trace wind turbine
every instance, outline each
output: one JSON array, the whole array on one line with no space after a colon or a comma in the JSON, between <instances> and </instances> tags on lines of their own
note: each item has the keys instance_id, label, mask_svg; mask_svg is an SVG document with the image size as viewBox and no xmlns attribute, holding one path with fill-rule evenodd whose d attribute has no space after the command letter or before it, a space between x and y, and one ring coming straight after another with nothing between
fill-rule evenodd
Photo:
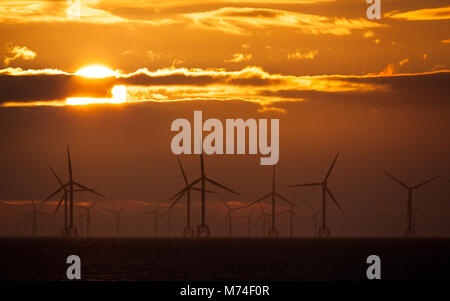
<instances>
[{"instance_id":1,"label":"wind turbine","mask_svg":"<svg viewBox=\"0 0 450 301\"><path fill-rule=\"evenodd\" d=\"M173 214L174 210L170 210L165 212L160 215L161 217L165 217L167 220L167 236L170 237L171 235L171 226L170 228L171 224L171 215Z\"/></svg>"},{"instance_id":2,"label":"wind turbine","mask_svg":"<svg viewBox=\"0 0 450 301\"><path fill-rule=\"evenodd\" d=\"M129 203L128 201L120 210L104 209L115 214L116 222L116 235L119 236L120 232L120 222L124 220L120 217L120 215L125 208L129 205Z\"/></svg>"},{"instance_id":3,"label":"wind turbine","mask_svg":"<svg viewBox=\"0 0 450 301\"><path fill-rule=\"evenodd\" d=\"M64 191L57 208L58 209L63 199L67 199L67 194L69 197L69 225L65 228L64 232L64 236L74 237L78 235L77 230L73 223L74 199L74 192L84 190L82 191L87 191L103 197L105 197L104 195L77 182L73 178L72 168L70 154L69 146L67 145L68 170L69 176L69 181L64 185L61 180L57 177L55 172L54 174L57 178L61 186L60 188L51 194L44 200L43 199L42 204L60 192ZM78 187L80 189L75 189L74 186Z\"/></svg>"},{"instance_id":4,"label":"wind turbine","mask_svg":"<svg viewBox=\"0 0 450 301\"><path fill-rule=\"evenodd\" d=\"M200 162L201 176L197 179L175 194L170 200L174 199L178 197L181 198L180 194L181 196L189 189L199 182L201 182L201 193L202 197L201 202L201 224L197 226L197 230L196 235L197 238L206 237L210 237L210 231L209 227L206 223L206 182L221 188L230 192L238 196L238 193L232 190L212 179L206 176L205 171L205 166L203 156L203 151L200 155Z\"/></svg>"},{"instance_id":5,"label":"wind turbine","mask_svg":"<svg viewBox=\"0 0 450 301\"><path fill-rule=\"evenodd\" d=\"M316 237L318 236L317 227L318 223L318 219L317 216L321 214L321 212L320 210L316 210L306 201L304 201L307 205L312 211L313 215L311 221L313 223L314 227L314 237Z\"/></svg>"},{"instance_id":6,"label":"wind turbine","mask_svg":"<svg viewBox=\"0 0 450 301\"><path fill-rule=\"evenodd\" d=\"M420 205L422 206L419 206L413 209L412 214L412 222L414 230L415 232L416 228L416 215L419 210L424 207L424 205Z\"/></svg>"},{"instance_id":7,"label":"wind turbine","mask_svg":"<svg viewBox=\"0 0 450 301\"><path fill-rule=\"evenodd\" d=\"M232 212L235 210L239 210L247 207L242 207L232 208L223 200L221 200L226 207L227 209L227 213L225 217L225 221L228 221L228 236L231 237L232 235Z\"/></svg>"},{"instance_id":8,"label":"wind turbine","mask_svg":"<svg viewBox=\"0 0 450 301\"><path fill-rule=\"evenodd\" d=\"M405 231L405 236L408 237L415 237L415 230L413 224L413 202L412 197L414 190L415 190L437 179L439 177L435 177L418 184L413 186L409 186L405 184L397 178L395 177L391 174L385 171L385 174L402 186L406 189L408 190L407 209L407 217L406 215L407 223L407 228Z\"/></svg>"},{"instance_id":9,"label":"wind turbine","mask_svg":"<svg viewBox=\"0 0 450 301\"><path fill-rule=\"evenodd\" d=\"M67 199L68 193L69 193L67 188L64 188L63 192L54 212L53 217L55 217L63 201L64 201L64 226L62 230L61 231L61 235L63 236L67 236L68 230L69 229L68 224L68 212ZM48 166L50 170L55 177L61 187L65 186L50 164ZM74 193L75 192L87 191L85 189L74 189Z\"/></svg>"},{"instance_id":10,"label":"wind turbine","mask_svg":"<svg viewBox=\"0 0 450 301\"><path fill-rule=\"evenodd\" d=\"M338 151L326 175L322 182L318 182L302 184L287 186L290 187L296 187L317 186L321 186L322 190L322 224L320 228L319 226L318 233L318 237L330 237L330 231L326 223L327 219L326 218L326 195L328 194L334 202L342 214L343 210L333 195L328 187L328 179L330 175L338 157L340 152Z\"/></svg>"},{"instance_id":11,"label":"wind turbine","mask_svg":"<svg viewBox=\"0 0 450 301\"><path fill-rule=\"evenodd\" d=\"M98 203L98 200L89 205L90 206L77 205L78 208L80 208L80 210L85 210L86 220L86 236L89 237L90 235L90 228L92 224L91 214L90 210Z\"/></svg>"},{"instance_id":12,"label":"wind turbine","mask_svg":"<svg viewBox=\"0 0 450 301\"><path fill-rule=\"evenodd\" d=\"M261 219L262 221L262 236L265 237L267 232L266 229L266 225L270 220L270 215L267 213L265 211L261 203L259 203L259 206L262 213L261 214L261 215L255 223L256 225Z\"/></svg>"},{"instance_id":13,"label":"wind turbine","mask_svg":"<svg viewBox=\"0 0 450 301\"><path fill-rule=\"evenodd\" d=\"M249 213L251 214L245 215L241 215L236 217L242 218L246 218L247 219L247 223L248 237L252 236L251 235L251 222L252 224L251 218L254 212L254 207L251 212Z\"/></svg>"},{"instance_id":14,"label":"wind turbine","mask_svg":"<svg viewBox=\"0 0 450 301\"><path fill-rule=\"evenodd\" d=\"M37 216L38 214L51 216L50 215L44 212L39 211L36 206L34 200L32 200L32 212L25 217L24 222L31 218L31 224L32 232L32 236L37 236Z\"/></svg>"},{"instance_id":15,"label":"wind turbine","mask_svg":"<svg viewBox=\"0 0 450 301\"><path fill-rule=\"evenodd\" d=\"M85 214L82 212L81 208L78 208L78 222L80 229L80 236L84 236L84 228L83 226L84 222L84 218Z\"/></svg>"},{"instance_id":16,"label":"wind turbine","mask_svg":"<svg viewBox=\"0 0 450 301\"><path fill-rule=\"evenodd\" d=\"M186 209L186 225L183 230L183 237L188 238L193 238L194 236L194 231L191 227L191 219L190 215L191 201L191 190L199 191L203 191L201 189L194 187L190 185L182 165L178 155L177 160L181 171L183 176L184 181L186 186L185 187L186 190L177 197L168 209L167 212L169 212L183 196L186 192L186 198L187 202ZM217 195L217 192L206 190L206 192L211 193L216 193ZM171 200L173 199L172 197Z\"/></svg>"},{"instance_id":17,"label":"wind turbine","mask_svg":"<svg viewBox=\"0 0 450 301\"><path fill-rule=\"evenodd\" d=\"M271 213L272 221L272 226L270 230L269 231L269 237L278 237L279 233L275 226L275 215L276 217L275 210L275 203L276 197L277 197L295 207L298 207L290 201L288 199L276 192L275 185L275 166L273 166L272 190L271 192L264 196L249 204L247 207L249 207L269 197L271 197L272 203L272 215Z\"/></svg>"},{"instance_id":18,"label":"wind turbine","mask_svg":"<svg viewBox=\"0 0 450 301\"><path fill-rule=\"evenodd\" d=\"M290 225L290 238L293 238L293 223L294 217L303 223L304 223L303 219L294 211L294 207L295 206L291 205L289 210L284 211L280 213L280 215L285 213L289 213ZM295 203L295 194L294 197L293 203Z\"/></svg>"},{"instance_id":19,"label":"wind turbine","mask_svg":"<svg viewBox=\"0 0 450 301\"><path fill-rule=\"evenodd\" d=\"M160 218L163 216L159 211L159 202L158 202L155 208L155 210L150 211L142 213L142 215L145 215L154 214L154 236L157 237L158 235L158 218Z\"/></svg>"}]
</instances>

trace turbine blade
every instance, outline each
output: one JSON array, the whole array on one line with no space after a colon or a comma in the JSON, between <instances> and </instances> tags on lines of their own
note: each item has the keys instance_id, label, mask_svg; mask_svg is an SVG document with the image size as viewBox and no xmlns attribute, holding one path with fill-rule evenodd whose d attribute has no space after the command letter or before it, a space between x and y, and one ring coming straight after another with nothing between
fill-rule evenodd
<instances>
[{"instance_id":1,"label":"turbine blade","mask_svg":"<svg viewBox=\"0 0 450 301\"><path fill-rule=\"evenodd\" d=\"M291 210L286 210L275 214L275 216L278 216L283 214L291 212L289 211Z\"/></svg>"},{"instance_id":2,"label":"turbine blade","mask_svg":"<svg viewBox=\"0 0 450 301\"><path fill-rule=\"evenodd\" d=\"M183 176L184 180L186 185L189 185L189 183L184 170L182 166L181 162L179 158L179 156L177 156L177 160Z\"/></svg>"},{"instance_id":3,"label":"turbine blade","mask_svg":"<svg viewBox=\"0 0 450 301\"><path fill-rule=\"evenodd\" d=\"M222 194L219 192L213 191L205 189L205 192L215 194ZM200 192L202 191L201 188L193 187L192 186L191 190L200 191Z\"/></svg>"},{"instance_id":4,"label":"turbine blade","mask_svg":"<svg viewBox=\"0 0 450 301\"><path fill-rule=\"evenodd\" d=\"M313 182L315 183L296 184L294 185L288 185L287 187L291 188L294 187L300 187L315 186L319 186L323 184L321 183Z\"/></svg>"},{"instance_id":5,"label":"turbine blade","mask_svg":"<svg viewBox=\"0 0 450 301\"><path fill-rule=\"evenodd\" d=\"M198 183L201 179L202 178L198 178L198 179L194 181L190 184L185 187L172 196L169 200L169 201L174 199L174 198L178 197L180 193L184 194L188 189L192 189L192 186Z\"/></svg>"},{"instance_id":6,"label":"turbine blade","mask_svg":"<svg viewBox=\"0 0 450 301\"><path fill-rule=\"evenodd\" d=\"M315 212L315 210L306 200L302 201L314 212Z\"/></svg>"},{"instance_id":7,"label":"turbine blade","mask_svg":"<svg viewBox=\"0 0 450 301\"><path fill-rule=\"evenodd\" d=\"M246 208L250 207L254 204L259 202L268 197L272 195L272 193L270 193L260 198L255 201L254 201L248 205L247 204Z\"/></svg>"},{"instance_id":8,"label":"turbine blade","mask_svg":"<svg viewBox=\"0 0 450 301\"><path fill-rule=\"evenodd\" d=\"M83 185L76 182L74 182L74 184L83 189L97 195L104 197L107 197L103 194L98 192Z\"/></svg>"},{"instance_id":9,"label":"turbine blade","mask_svg":"<svg viewBox=\"0 0 450 301\"><path fill-rule=\"evenodd\" d=\"M229 206L225 201L221 200L225 206L229 209L231 209Z\"/></svg>"},{"instance_id":10,"label":"turbine blade","mask_svg":"<svg viewBox=\"0 0 450 301\"><path fill-rule=\"evenodd\" d=\"M435 177L434 177L417 185L412 187L414 188L412 189L416 189L437 179L438 178L440 177L437 176Z\"/></svg>"},{"instance_id":11,"label":"turbine blade","mask_svg":"<svg viewBox=\"0 0 450 301\"><path fill-rule=\"evenodd\" d=\"M68 162L68 166L70 179L72 179L72 168L70 154L69 145L67 145L67 150Z\"/></svg>"},{"instance_id":12,"label":"turbine blade","mask_svg":"<svg viewBox=\"0 0 450 301\"><path fill-rule=\"evenodd\" d=\"M415 208L414 211L415 212L416 212L425 206L424 204L422 205L421 205Z\"/></svg>"},{"instance_id":13,"label":"turbine blade","mask_svg":"<svg viewBox=\"0 0 450 301\"><path fill-rule=\"evenodd\" d=\"M304 223L304 221L297 213L293 212L293 215L303 223Z\"/></svg>"},{"instance_id":14,"label":"turbine blade","mask_svg":"<svg viewBox=\"0 0 450 301\"><path fill-rule=\"evenodd\" d=\"M53 217L57 215L56 214L58 211L63 201L66 196L66 192L65 194L64 192L60 199L58 203L54 213L53 216Z\"/></svg>"},{"instance_id":15,"label":"turbine blade","mask_svg":"<svg viewBox=\"0 0 450 301\"><path fill-rule=\"evenodd\" d=\"M52 173L56 178L58 182L60 185L61 186L65 185L63 183L54 170L49 163L48 166Z\"/></svg>"},{"instance_id":16,"label":"turbine blade","mask_svg":"<svg viewBox=\"0 0 450 301\"><path fill-rule=\"evenodd\" d=\"M335 164L339 155L340 151L338 151L328 171L326 175L325 180L327 180L330 175Z\"/></svg>"},{"instance_id":17,"label":"turbine blade","mask_svg":"<svg viewBox=\"0 0 450 301\"><path fill-rule=\"evenodd\" d=\"M51 216L50 214L44 212L38 211L36 211L36 213L44 215Z\"/></svg>"},{"instance_id":18,"label":"turbine blade","mask_svg":"<svg viewBox=\"0 0 450 301\"><path fill-rule=\"evenodd\" d=\"M298 208L297 205L290 201L286 198L277 193L276 192L276 196L277 196L281 199L288 203L296 208Z\"/></svg>"},{"instance_id":19,"label":"turbine blade","mask_svg":"<svg viewBox=\"0 0 450 301\"><path fill-rule=\"evenodd\" d=\"M387 175L402 186L406 188L406 189L410 189L410 187L405 184L391 174L386 171L385 172L386 176Z\"/></svg>"},{"instance_id":20,"label":"turbine blade","mask_svg":"<svg viewBox=\"0 0 450 301\"><path fill-rule=\"evenodd\" d=\"M342 213L344 213L342 209L335 198L327 186L326 190L329 195L332 199L341 212Z\"/></svg>"},{"instance_id":21,"label":"turbine blade","mask_svg":"<svg viewBox=\"0 0 450 301\"><path fill-rule=\"evenodd\" d=\"M265 215L265 211L261 203L259 203L260 210L261 210L263 215Z\"/></svg>"},{"instance_id":22,"label":"turbine blade","mask_svg":"<svg viewBox=\"0 0 450 301\"><path fill-rule=\"evenodd\" d=\"M89 206L88 205L88 209L92 209L98 202L100 200L96 200L94 203Z\"/></svg>"},{"instance_id":23,"label":"turbine blade","mask_svg":"<svg viewBox=\"0 0 450 301\"><path fill-rule=\"evenodd\" d=\"M24 222L26 221L32 216L33 212L31 212L31 213L26 216L25 215Z\"/></svg>"},{"instance_id":24,"label":"turbine blade","mask_svg":"<svg viewBox=\"0 0 450 301\"><path fill-rule=\"evenodd\" d=\"M171 204L167 211L170 211L183 196L184 194L185 193L181 194L180 194L176 200Z\"/></svg>"},{"instance_id":25,"label":"turbine blade","mask_svg":"<svg viewBox=\"0 0 450 301\"><path fill-rule=\"evenodd\" d=\"M40 203L42 204L51 198L58 193L66 188L69 184L68 183L66 184L65 185L61 187L53 193L50 195Z\"/></svg>"},{"instance_id":26,"label":"turbine blade","mask_svg":"<svg viewBox=\"0 0 450 301\"><path fill-rule=\"evenodd\" d=\"M239 195L238 193L228 188L213 180L207 177L206 180L212 184L222 188L223 189L228 191L234 194Z\"/></svg>"},{"instance_id":27,"label":"turbine blade","mask_svg":"<svg viewBox=\"0 0 450 301\"><path fill-rule=\"evenodd\" d=\"M118 212L119 213L121 213L130 203L131 202L127 202Z\"/></svg>"}]
</instances>

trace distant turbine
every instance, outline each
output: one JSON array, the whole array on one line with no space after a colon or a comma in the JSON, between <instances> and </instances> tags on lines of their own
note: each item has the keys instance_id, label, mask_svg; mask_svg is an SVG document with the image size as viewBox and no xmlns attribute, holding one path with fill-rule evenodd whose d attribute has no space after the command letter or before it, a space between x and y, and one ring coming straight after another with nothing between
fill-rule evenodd
<instances>
[{"instance_id":1,"label":"distant turbine","mask_svg":"<svg viewBox=\"0 0 450 301\"><path fill-rule=\"evenodd\" d=\"M170 237L171 235L171 215L173 214L174 210L170 210L165 212L160 215L161 217L165 217L167 221L167 236Z\"/></svg>"},{"instance_id":2,"label":"distant turbine","mask_svg":"<svg viewBox=\"0 0 450 301\"><path fill-rule=\"evenodd\" d=\"M266 228L266 224L270 221L270 215L266 213L261 203L259 203L259 206L262 213L261 214L261 215L255 223L256 224L260 221L262 221L262 235L264 238L267 234Z\"/></svg>"},{"instance_id":3,"label":"distant turbine","mask_svg":"<svg viewBox=\"0 0 450 301\"><path fill-rule=\"evenodd\" d=\"M342 214L343 211L328 187L328 179L334 166L339 155L339 151L338 151L325 177L322 182L308 183L305 184L291 185L287 187L295 187L318 186L322 186L322 225L318 231L318 237L330 237L330 231L326 223L327 219L326 210L326 195L328 194L334 202Z\"/></svg>"},{"instance_id":4,"label":"distant turbine","mask_svg":"<svg viewBox=\"0 0 450 301\"><path fill-rule=\"evenodd\" d=\"M155 210L150 211L142 213L142 215L145 215L154 214L154 236L157 237L158 235L158 219L163 217L163 213L162 215L159 211L159 202L158 202L155 208Z\"/></svg>"},{"instance_id":5,"label":"distant turbine","mask_svg":"<svg viewBox=\"0 0 450 301\"><path fill-rule=\"evenodd\" d=\"M228 222L228 236L231 237L232 235L232 212L235 210L239 210L247 207L243 207L231 208L223 199L222 201L224 205L225 205L227 209L227 213L225 217L225 221Z\"/></svg>"},{"instance_id":6,"label":"distant turbine","mask_svg":"<svg viewBox=\"0 0 450 301\"><path fill-rule=\"evenodd\" d=\"M64 231L64 236L74 237L78 235L77 230L73 223L74 197L74 192L81 191L73 188L76 186L82 190L90 192L100 196L104 197L104 195L77 182L73 178L71 161L70 154L69 146L67 144L68 171L69 175L69 183L64 184L59 180L61 187L57 190L51 194L44 200L43 199L42 204L60 192L65 191L59 203L58 208L61 203L63 199L67 198L67 193L69 196L69 223L68 227Z\"/></svg>"},{"instance_id":7,"label":"distant turbine","mask_svg":"<svg viewBox=\"0 0 450 301\"><path fill-rule=\"evenodd\" d=\"M91 214L90 210L98 203L98 200L87 206L77 205L77 207L81 209L87 211L85 212L86 218L86 236L89 237L90 235L90 228L92 224Z\"/></svg>"},{"instance_id":8,"label":"distant turbine","mask_svg":"<svg viewBox=\"0 0 450 301\"><path fill-rule=\"evenodd\" d=\"M178 195L178 196L171 205L168 209L167 212L169 212L183 196L186 192L187 201L186 210L187 208L186 217L186 225L183 230L183 237L188 238L193 238L194 236L194 231L191 227L191 219L190 215L191 201L191 190L199 191L203 191L201 189L194 187L191 185L189 183L186 175L178 155L177 160L183 176L183 178L185 182L185 188L184 192ZM206 192L211 193L218 193L213 191L205 190ZM173 199L172 197L171 200Z\"/></svg>"},{"instance_id":9,"label":"distant turbine","mask_svg":"<svg viewBox=\"0 0 450 301\"><path fill-rule=\"evenodd\" d=\"M424 207L424 205L420 205L422 206L419 206L413 209L412 214L412 222L414 230L416 229L416 215L419 210Z\"/></svg>"},{"instance_id":10,"label":"distant turbine","mask_svg":"<svg viewBox=\"0 0 450 301\"><path fill-rule=\"evenodd\" d=\"M64 225L62 230L61 228L61 236L67 236L66 233L68 233L68 228L69 230L68 223L68 214L67 197L70 191L66 188L64 188L63 192L53 214L53 217L55 217L63 201L64 201ZM52 174L54 175L60 186L60 187L64 187L63 183L50 164L48 166ZM74 189L74 192L87 191L84 189Z\"/></svg>"},{"instance_id":11,"label":"distant turbine","mask_svg":"<svg viewBox=\"0 0 450 301\"><path fill-rule=\"evenodd\" d=\"M407 217L406 215L407 223L407 228L405 231L405 236L408 237L415 237L415 229L413 223L413 201L412 199L413 191L437 179L439 177L435 177L414 186L409 186L405 184L391 174L385 171L385 174L395 181L396 182L408 190L407 209Z\"/></svg>"},{"instance_id":12,"label":"distant turbine","mask_svg":"<svg viewBox=\"0 0 450 301\"><path fill-rule=\"evenodd\" d=\"M116 222L116 235L119 236L120 234L120 225L123 220L120 216L120 215L125 208L129 205L129 202L128 202L119 210L105 209L105 210L110 212L114 214L115 214Z\"/></svg>"},{"instance_id":13,"label":"distant turbine","mask_svg":"<svg viewBox=\"0 0 450 301\"><path fill-rule=\"evenodd\" d=\"M313 215L311 221L313 223L314 229L314 237L318 237L317 227L318 225L318 220L317 216L321 214L321 212L320 210L316 210L306 201L304 201L307 205L312 211Z\"/></svg>"},{"instance_id":14,"label":"distant turbine","mask_svg":"<svg viewBox=\"0 0 450 301\"><path fill-rule=\"evenodd\" d=\"M38 214L51 216L51 215L44 212L39 211L36 206L34 200L32 200L32 212L25 217L24 222L31 218L31 222L32 236L37 236L37 216Z\"/></svg>"},{"instance_id":15,"label":"distant turbine","mask_svg":"<svg viewBox=\"0 0 450 301\"><path fill-rule=\"evenodd\" d=\"M269 197L271 197L272 203L272 226L269 232L269 237L278 237L279 233L275 226L275 203L276 197L277 197L295 207L298 207L286 198L276 192L275 187L275 166L273 166L272 190L271 192L264 196L249 204L247 207L249 207Z\"/></svg>"},{"instance_id":16,"label":"distant turbine","mask_svg":"<svg viewBox=\"0 0 450 301\"><path fill-rule=\"evenodd\" d=\"M210 237L210 231L209 227L206 223L206 193L207 191L205 186L207 182L230 192L234 194L238 195L238 193L232 190L210 178L206 176L205 171L205 166L203 156L201 152L200 157L201 176L197 179L188 185L183 189L175 194L170 200L180 197L189 189L199 182L201 182L201 186L202 200L201 204L202 208L201 215L201 224L197 226L197 231L196 236L197 238L206 237Z\"/></svg>"},{"instance_id":17,"label":"distant turbine","mask_svg":"<svg viewBox=\"0 0 450 301\"><path fill-rule=\"evenodd\" d=\"M80 228L80 232L79 234L80 236L84 236L84 226L83 228L84 221L84 217L85 215L79 207L78 210L78 223Z\"/></svg>"},{"instance_id":18,"label":"distant turbine","mask_svg":"<svg viewBox=\"0 0 450 301\"><path fill-rule=\"evenodd\" d=\"M247 227L248 237L252 236L251 235L251 227L252 221L251 219L254 212L254 207L251 212L249 213L251 214L245 215L241 215L236 217L242 218L246 218L247 220Z\"/></svg>"},{"instance_id":19,"label":"distant turbine","mask_svg":"<svg viewBox=\"0 0 450 301\"><path fill-rule=\"evenodd\" d=\"M293 221L294 217L303 223L304 223L303 219L294 211L294 207L295 206L291 205L289 210L284 211L279 214L289 213L290 225L290 238L293 238ZM295 203L295 194L294 197L293 203Z\"/></svg>"}]
</instances>

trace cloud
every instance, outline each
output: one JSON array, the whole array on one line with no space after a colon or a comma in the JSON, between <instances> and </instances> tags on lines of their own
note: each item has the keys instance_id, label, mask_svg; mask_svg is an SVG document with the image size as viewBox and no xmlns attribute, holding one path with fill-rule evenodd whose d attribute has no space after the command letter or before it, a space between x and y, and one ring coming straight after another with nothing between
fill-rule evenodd
<instances>
[{"instance_id":1,"label":"cloud","mask_svg":"<svg viewBox=\"0 0 450 301\"><path fill-rule=\"evenodd\" d=\"M248 61L252 58L252 55L251 54L235 53L231 59L223 61L226 62L237 63L241 62Z\"/></svg>"},{"instance_id":2,"label":"cloud","mask_svg":"<svg viewBox=\"0 0 450 301\"><path fill-rule=\"evenodd\" d=\"M450 19L450 6L445 6L447 7L430 8L404 12L400 12L396 11L385 14L385 16L394 19L401 19L411 21L420 21L441 20L445 20Z\"/></svg>"},{"instance_id":3,"label":"cloud","mask_svg":"<svg viewBox=\"0 0 450 301\"><path fill-rule=\"evenodd\" d=\"M412 74L394 74L395 71L369 75L353 76L335 75L301 76L274 74L265 71L258 67L247 67L237 71L228 71L224 69L180 68L168 68L152 71L141 69L131 73L103 79L88 79L72 74L50 69L46 72L35 70L23 70L16 68L0 70L0 97L2 106L68 105L64 101L70 97L83 97L100 98L111 97L111 90L118 85L126 86L126 103L161 102L194 101L207 100L256 102L263 108L277 109L273 104L280 102L299 102L316 98L324 95L363 99L367 96L374 95L382 99L386 96L393 95L400 91L398 99L409 100L401 96L407 91L414 98L424 96L423 101L427 101L433 95L434 101L441 100L447 88L450 72L446 71Z\"/></svg>"},{"instance_id":4,"label":"cloud","mask_svg":"<svg viewBox=\"0 0 450 301\"><path fill-rule=\"evenodd\" d=\"M14 46L11 44L7 44L7 55L4 60L4 64L7 66L13 61L20 58L24 60L32 60L34 59L38 56L35 52L28 48L24 46Z\"/></svg>"},{"instance_id":5,"label":"cloud","mask_svg":"<svg viewBox=\"0 0 450 301\"><path fill-rule=\"evenodd\" d=\"M293 53L288 54L287 57L288 59L295 60L313 60L315 57L319 52L316 48L315 50L307 50L301 51L303 50L297 50Z\"/></svg>"},{"instance_id":6,"label":"cloud","mask_svg":"<svg viewBox=\"0 0 450 301\"><path fill-rule=\"evenodd\" d=\"M47 0L19 1L5 0L0 2L0 22L5 23L26 23L49 22L67 22L90 23L104 24L125 23L139 23L153 25L173 24L174 20L167 18L157 18L146 20L134 20L121 17L116 15L102 7L104 1L94 0L79 0L80 6L77 6L75 1L69 2L64 0L58 1Z\"/></svg>"},{"instance_id":7,"label":"cloud","mask_svg":"<svg viewBox=\"0 0 450 301\"><path fill-rule=\"evenodd\" d=\"M395 74L397 69L402 66L409 62L409 58L405 58L396 63L391 63L386 66L380 73L373 73L368 75L382 75L386 76L387 75L391 75Z\"/></svg>"},{"instance_id":8,"label":"cloud","mask_svg":"<svg viewBox=\"0 0 450 301\"><path fill-rule=\"evenodd\" d=\"M226 7L215 10L184 14L193 21L193 26L205 29L220 31L231 34L242 35L247 35L251 34L251 30L262 29L273 27L278 27L291 28L307 34L329 34L341 36L342 35L350 35L352 30L366 30L372 28L387 26L385 25L363 19L329 18L324 16L308 14L290 11L265 8L237 7Z\"/></svg>"},{"instance_id":9,"label":"cloud","mask_svg":"<svg viewBox=\"0 0 450 301\"><path fill-rule=\"evenodd\" d=\"M449 44L450 43L450 39L445 39L447 40L441 40L441 43L445 44Z\"/></svg>"}]
</instances>

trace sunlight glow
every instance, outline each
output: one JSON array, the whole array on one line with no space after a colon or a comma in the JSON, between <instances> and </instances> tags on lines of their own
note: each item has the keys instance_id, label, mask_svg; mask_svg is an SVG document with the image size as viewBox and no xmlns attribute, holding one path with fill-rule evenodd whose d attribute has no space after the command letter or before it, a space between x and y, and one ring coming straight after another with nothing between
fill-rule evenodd
<instances>
[{"instance_id":1,"label":"sunlight glow","mask_svg":"<svg viewBox=\"0 0 450 301\"><path fill-rule=\"evenodd\" d=\"M83 97L79 97L67 98L66 103L69 105L78 105L99 104L107 104L105 103L114 104L118 104L123 103L127 101L127 90L126 86L122 85L117 85L112 88L111 92L112 94L112 98L99 98Z\"/></svg>"},{"instance_id":2,"label":"sunlight glow","mask_svg":"<svg viewBox=\"0 0 450 301\"><path fill-rule=\"evenodd\" d=\"M78 75L89 78L103 78L115 76L117 75L117 73L111 69L107 67L99 65L91 65L93 66L88 66L81 69L76 72L75 75Z\"/></svg>"}]
</instances>

